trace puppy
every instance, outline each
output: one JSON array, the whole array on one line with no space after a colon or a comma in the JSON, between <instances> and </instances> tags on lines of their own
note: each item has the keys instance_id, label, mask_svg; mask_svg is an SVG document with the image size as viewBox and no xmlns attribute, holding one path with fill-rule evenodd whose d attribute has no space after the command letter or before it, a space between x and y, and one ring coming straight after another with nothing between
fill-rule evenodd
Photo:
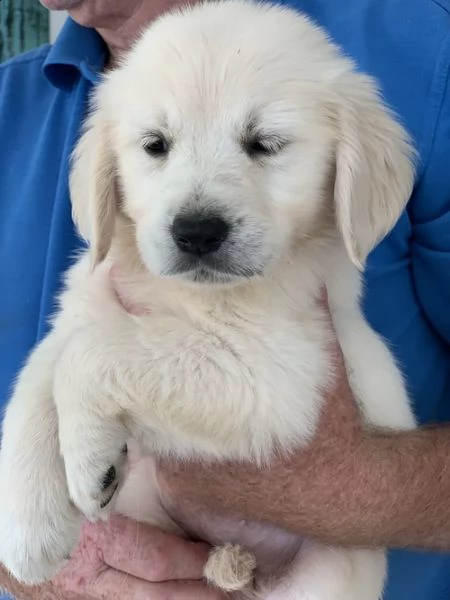
<instances>
[{"instance_id":1,"label":"puppy","mask_svg":"<svg viewBox=\"0 0 450 600\"><path fill-rule=\"evenodd\" d=\"M37 582L53 576L76 544L83 515L92 520L107 517L113 509L179 531L163 507L154 475L149 470L124 482L125 448L130 439L151 456L171 455L181 459L244 460L266 465L275 453L302 449L313 436L322 406L321 390L332 381L327 353L329 331L317 298L326 284L336 331L348 365L352 387L367 423L404 430L415 426L400 372L383 342L368 326L359 310L360 271L372 247L392 228L407 203L413 184L413 152L407 135L382 102L372 79L359 73L317 27L292 9L237 0L205 3L162 17L148 28L117 70L106 75L96 92L92 111L74 155L70 186L75 221L90 247L70 271L50 335L33 351L19 377L5 417L0 464L0 511L0 559L20 581ZM227 591L242 590L241 596L281 600L378 600L382 594L386 568L384 551L329 548L257 525L210 521L202 523L202 536L216 544L204 575ZM108 279L112 265L119 266L131 301L149 310L147 315L131 316L120 307ZM144 490L147 504L138 510Z\"/></svg>"}]
</instances>

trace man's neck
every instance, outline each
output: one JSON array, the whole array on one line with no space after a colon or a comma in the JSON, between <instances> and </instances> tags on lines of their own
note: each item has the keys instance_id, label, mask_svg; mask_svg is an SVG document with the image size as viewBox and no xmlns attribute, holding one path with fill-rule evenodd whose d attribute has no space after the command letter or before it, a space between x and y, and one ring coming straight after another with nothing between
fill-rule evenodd
<instances>
[{"instance_id":1,"label":"man's neck","mask_svg":"<svg viewBox=\"0 0 450 600\"><path fill-rule=\"evenodd\" d=\"M96 29L107 45L110 53L110 59L108 63L108 67L114 66L131 46L146 26L161 15L176 6L182 4L182 0L131 0L127 3L121 2L116 4L113 9L110 2L105 2L104 10L97 8L96 12L91 10L88 3L83 3L80 8L75 8L69 12L72 18L83 26Z\"/></svg>"}]
</instances>

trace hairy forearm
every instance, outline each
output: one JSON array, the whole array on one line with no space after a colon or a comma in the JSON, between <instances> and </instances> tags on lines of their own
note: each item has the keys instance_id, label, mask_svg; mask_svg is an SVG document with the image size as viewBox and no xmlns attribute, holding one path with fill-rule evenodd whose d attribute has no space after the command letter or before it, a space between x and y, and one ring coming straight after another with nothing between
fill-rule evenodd
<instances>
[{"instance_id":1,"label":"hairy forearm","mask_svg":"<svg viewBox=\"0 0 450 600\"><path fill-rule=\"evenodd\" d=\"M444 427L394 434L373 433L365 436L358 459L342 465L341 470L348 469L348 473L340 473L332 483L328 499L330 516L323 532L332 535L332 526L337 539L349 544L386 546L436 550L450 550L450 428ZM318 511L316 529L320 536L320 520L325 520L325 514ZM339 493L340 479L347 487Z\"/></svg>"},{"instance_id":2,"label":"hairy forearm","mask_svg":"<svg viewBox=\"0 0 450 600\"><path fill-rule=\"evenodd\" d=\"M404 434L369 434L362 439L359 451L344 457L337 455L335 461L321 469L312 461L314 472L306 470L302 459L297 472L295 460L286 473L283 488L283 502L277 501L277 490L267 490L273 498L266 497L256 489L242 504L243 512L254 517L259 515L286 528L336 543L352 545L402 547L441 550L450 550L450 429L412 431Z\"/></svg>"},{"instance_id":3,"label":"hairy forearm","mask_svg":"<svg viewBox=\"0 0 450 600\"><path fill-rule=\"evenodd\" d=\"M290 461L279 461L263 474L255 468L241 465L215 466L209 469L178 465L169 467L167 480L172 490L194 504L203 503L205 507L272 523L305 536L315 537L332 544L369 547L384 546L439 550L450 550L450 429L426 429L403 433L367 433L356 439L323 441L302 452Z\"/></svg>"}]
</instances>

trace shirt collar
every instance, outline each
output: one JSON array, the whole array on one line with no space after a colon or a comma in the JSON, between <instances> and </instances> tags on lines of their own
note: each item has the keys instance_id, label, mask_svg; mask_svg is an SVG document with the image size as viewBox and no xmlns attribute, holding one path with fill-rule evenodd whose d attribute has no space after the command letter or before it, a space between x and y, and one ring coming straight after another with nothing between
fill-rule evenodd
<instances>
[{"instance_id":1,"label":"shirt collar","mask_svg":"<svg viewBox=\"0 0 450 600\"><path fill-rule=\"evenodd\" d=\"M108 49L100 36L95 30L83 27L72 20L68 18L56 40L49 52L43 66L44 73L51 83L55 86L62 89L70 89L80 75L94 83L98 80L108 58Z\"/></svg>"}]
</instances>

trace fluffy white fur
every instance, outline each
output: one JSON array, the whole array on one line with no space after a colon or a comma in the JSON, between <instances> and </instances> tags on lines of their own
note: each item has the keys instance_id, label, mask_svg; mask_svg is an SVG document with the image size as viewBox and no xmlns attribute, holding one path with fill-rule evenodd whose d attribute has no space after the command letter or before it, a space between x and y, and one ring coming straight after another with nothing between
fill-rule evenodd
<instances>
[{"instance_id":1,"label":"fluffy white fur","mask_svg":"<svg viewBox=\"0 0 450 600\"><path fill-rule=\"evenodd\" d=\"M147 29L120 67L97 88L93 110L75 154L71 188L75 221L91 248L71 269L51 333L32 353L20 375L6 413L0 462L0 559L21 581L36 582L52 576L75 545L83 514L90 519L106 518L115 503L116 509L179 532L161 505L155 479L149 472L127 479L117 501L102 508L124 476L124 444L132 437L146 452L188 457L269 461L275 450L290 451L309 443L321 408L321 388L331 381L326 350L329 331L316 299L324 282L327 286L333 318L362 411L370 424L407 429L415 426L401 376L385 344L368 326L359 309L360 281L358 270L375 244L392 228L409 199L413 181L412 151L406 134L383 104L371 79L357 72L320 30L294 11L270 5L234 0L204 4L162 17ZM256 597L279 600L379 600L385 576L385 552L327 548L315 543L298 541L289 572L274 580L256 573ZM222 214L232 228L215 264L185 266L170 234L172 221L179 214ZM215 583L231 590L244 585L253 569L253 557L235 545L241 542L252 552L252 538L227 540L227 533L217 543L235 542L213 553L206 572ZM152 311L147 316L129 316L119 305L107 277L112 264L119 264L131 299ZM149 156L142 147L163 136L170 146L167 156ZM271 151L253 154L247 148L256 139ZM112 464L117 472L105 491L101 483ZM146 493L145 508L135 501Z\"/></svg>"}]
</instances>

